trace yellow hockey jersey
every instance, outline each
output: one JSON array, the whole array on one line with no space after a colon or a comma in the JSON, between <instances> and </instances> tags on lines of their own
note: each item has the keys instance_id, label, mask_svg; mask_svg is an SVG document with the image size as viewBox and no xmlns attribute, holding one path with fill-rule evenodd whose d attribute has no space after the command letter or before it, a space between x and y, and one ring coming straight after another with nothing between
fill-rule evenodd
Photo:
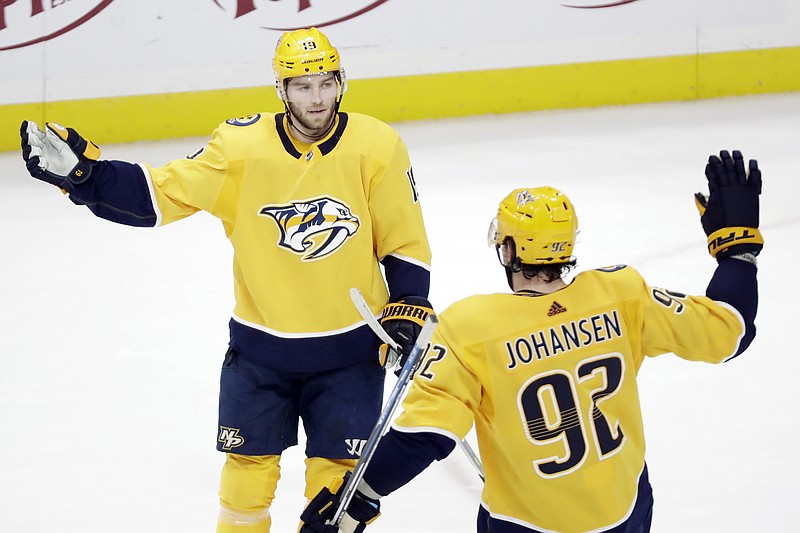
<instances>
[{"instance_id":1,"label":"yellow hockey jersey","mask_svg":"<svg viewBox=\"0 0 800 533\"><path fill-rule=\"evenodd\" d=\"M637 497L637 483L644 466L645 443L636 377L644 358L670 352L689 360L717 363L735 355L746 325L734 307L702 297L690 296L648 286L636 270L621 266L580 273L566 288L548 295L504 294L476 295L457 302L440 314L438 327L393 427L402 432L433 432L461 440L475 424L486 480L481 499L491 514L537 530L567 532L605 530L627 519ZM565 502L576 502L565 512Z\"/></svg>"},{"instance_id":2,"label":"yellow hockey jersey","mask_svg":"<svg viewBox=\"0 0 800 533\"><path fill-rule=\"evenodd\" d=\"M232 244L235 306L231 323L231 344L244 356L266 366L289 370L315 370L344 366L375 355L378 342L349 300L349 289L358 287L376 315L389 299L410 295L427 297L431 254L406 146L395 129L372 117L354 113L339 113L330 135L318 142L307 146L290 137L285 113L251 115L221 123L203 150L160 167L103 161L94 168L91 183L71 193L72 201L86 205L99 216L130 225L164 225L203 210L220 219Z\"/></svg>"}]
</instances>

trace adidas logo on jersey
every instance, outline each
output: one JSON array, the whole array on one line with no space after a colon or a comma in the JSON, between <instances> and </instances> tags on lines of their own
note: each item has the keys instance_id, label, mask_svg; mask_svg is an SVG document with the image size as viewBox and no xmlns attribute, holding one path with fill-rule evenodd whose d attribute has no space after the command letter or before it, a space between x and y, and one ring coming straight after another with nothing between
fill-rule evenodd
<instances>
[{"instance_id":1,"label":"adidas logo on jersey","mask_svg":"<svg viewBox=\"0 0 800 533\"><path fill-rule=\"evenodd\" d=\"M563 307L562 305L555 301L554 301L549 310L547 314L549 316L553 316L557 314L562 313L567 311L567 308Z\"/></svg>"}]
</instances>

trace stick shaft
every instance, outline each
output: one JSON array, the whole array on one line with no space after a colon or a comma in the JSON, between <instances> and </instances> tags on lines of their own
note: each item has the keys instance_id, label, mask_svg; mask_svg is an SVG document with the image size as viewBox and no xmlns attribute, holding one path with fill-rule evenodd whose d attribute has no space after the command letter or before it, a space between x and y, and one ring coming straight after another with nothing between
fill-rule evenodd
<instances>
[{"instance_id":1,"label":"stick shaft","mask_svg":"<svg viewBox=\"0 0 800 533\"><path fill-rule=\"evenodd\" d=\"M429 315L402 370L385 406L382 411L378 420L371 433L353 472L343 490L339 505L332 521L332 525L338 525L341 521L349 504L354 496L358 484L363 477L365 469L371 460L377 446L396 408L399 404L403 393L411 380L418 361L425 350L438 321L435 315Z\"/></svg>"},{"instance_id":2,"label":"stick shaft","mask_svg":"<svg viewBox=\"0 0 800 533\"><path fill-rule=\"evenodd\" d=\"M368 306L361 292L355 288L350 288L350 294L351 300L359 313L373 332L385 343L389 345L393 349L399 353L400 347L383 328Z\"/></svg>"},{"instance_id":3,"label":"stick shaft","mask_svg":"<svg viewBox=\"0 0 800 533\"><path fill-rule=\"evenodd\" d=\"M350 288L350 294L351 300L361 316L376 335L398 353L400 349L396 342L392 339L379 323L366 302L361 292L356 288ZM485 475L480 458L466 440L461 440L459 444L481 480L485 483Z\"/></svg>"}]
</instances>

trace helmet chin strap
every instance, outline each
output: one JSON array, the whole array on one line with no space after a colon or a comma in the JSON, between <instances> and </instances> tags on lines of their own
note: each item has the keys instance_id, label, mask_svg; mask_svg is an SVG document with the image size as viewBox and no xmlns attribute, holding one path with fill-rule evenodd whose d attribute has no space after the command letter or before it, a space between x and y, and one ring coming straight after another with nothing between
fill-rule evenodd
<instances>
[{"instance_id":1,"label":"helmet chin strap","mask_svg":"<svg viewBox=\"0 0 800 533\"><path fill-rule=\"evenodd\" d=\"M507 265L503 265L506 273L507 282L511 290L515 291L513 284L513 274L521 271L522 269L521 263L518 257L516 257Z\"/></svg>"},{"instance_id":2,"label":"helmet chin strap","mask_svg":"<svg viewBox=\"0 0 800 533\"><path fill-rule=\"evenodd\" d=\"M513 285L512 276L513 273L510 267L504 267L505 269L507 281L510 288L513 292L515 290Z\"/></svg>"}]
</instances>

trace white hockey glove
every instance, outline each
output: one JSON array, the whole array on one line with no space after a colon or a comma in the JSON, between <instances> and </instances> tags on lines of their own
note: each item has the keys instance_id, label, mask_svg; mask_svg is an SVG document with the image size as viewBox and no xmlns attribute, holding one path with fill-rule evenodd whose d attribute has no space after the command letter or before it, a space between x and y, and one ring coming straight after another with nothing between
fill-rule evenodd
<instances>
[{"instance_id":1,"label":"white hockey glove","mask_svg":"<svg viewBox=\"0 0 800 533\"><path fill-rule=\"evenodd\" d=\"M20 132L23 157L29 172L33 177L57 186L69 193L76 186L84 182L90 177L92 168L100 156L100 149L93 143L84 139L73 128L65 128L58 124L50 122L46 123L46 131L42 131L35 122L23 121Z\"/></svg>"}]
</instances>

